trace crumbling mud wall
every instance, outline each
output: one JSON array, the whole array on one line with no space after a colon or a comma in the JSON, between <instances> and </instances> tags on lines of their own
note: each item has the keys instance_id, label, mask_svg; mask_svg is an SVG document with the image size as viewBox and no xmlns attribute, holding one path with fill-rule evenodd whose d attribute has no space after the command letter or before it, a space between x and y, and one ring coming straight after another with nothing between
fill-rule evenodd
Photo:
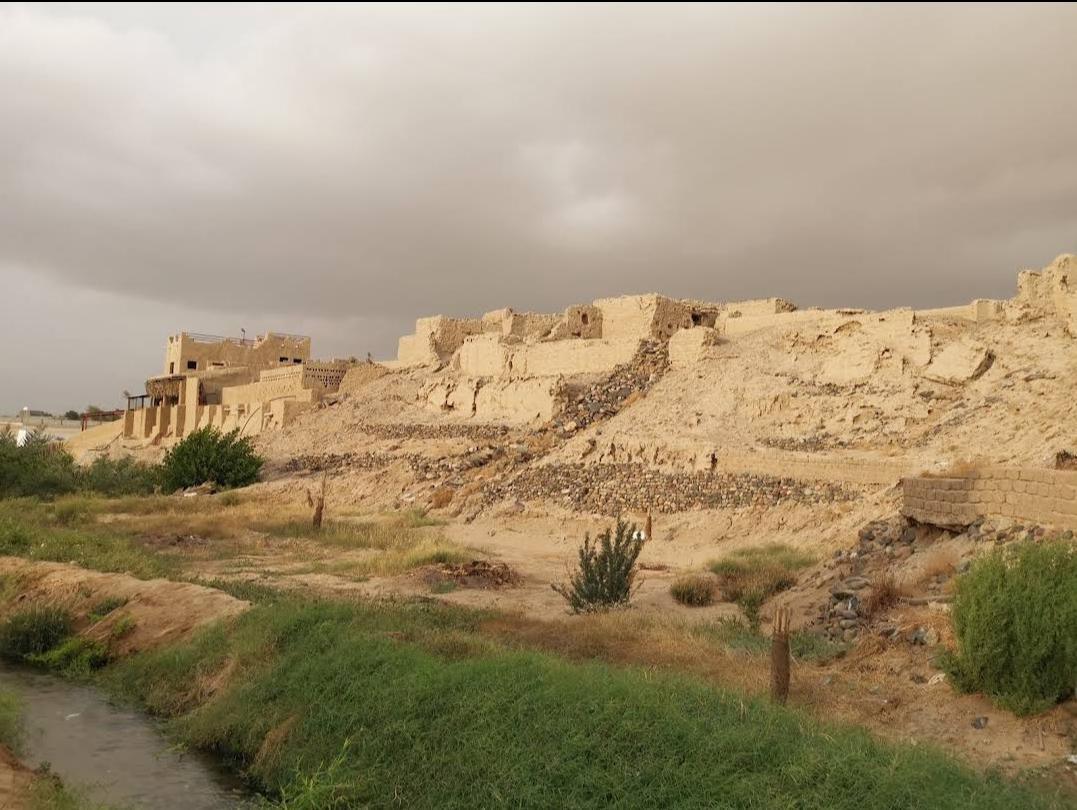
<instances>
[{"instance_id":1,"label":"crumbling mud wall","mask_svg":"<svg viewBox=\"0 0 1077 810\"><path fill-rule=\"evenodd\" d=\"M437 380L420 389L419 397L428 409L444 413L462 415L472 418L477 423L520 425L547 422L555 418L565 407L566 395L563 377L542 377L513 380L491 380L479 377L457 377Z\"/></svg>"},{"instance_id":2,"label":"crumbling mud wall","mask_svg":"<svg viewBox=\"0 0 1077 810\"><path fill-rule=\"evenodd\" d=\"M981 517L1004 517L1077 531L1077 472L1041 469L988 466L959 477L925 477L905 478L902 483L902 514L920 522L943 526L968 526Z\"/></svg>"},{"instance_id":3,"label":"crumbling mud wall","mask_svg":"<svg viewBox=\"0 0 1077 810\"><path fill-rule=\"evenodd\" d=\"M1077 337L1077 256L1070 254L1059 255L1048 267L1040 271L1025 270L1019 274L1017 304L1032 316L1044 314L1058 318L1063 324L1070 336Z\"/></svg>"}]
</instances>

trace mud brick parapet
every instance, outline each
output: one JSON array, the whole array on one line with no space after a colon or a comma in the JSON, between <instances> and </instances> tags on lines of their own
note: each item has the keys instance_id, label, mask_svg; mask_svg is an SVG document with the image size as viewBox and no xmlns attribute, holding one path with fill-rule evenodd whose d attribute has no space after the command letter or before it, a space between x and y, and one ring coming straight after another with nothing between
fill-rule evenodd
<instances>
[{"instance_id":1,"label":"mud brick parapet","mask_svg":"<svg viewBox=\"0 0 1077 810\"><path fill-rule=\"evenodd\" d=\"M1001 517L1069 529L1077 529L1077 472L993 466L980 469L961 477L916 477L903 479L903 515L921 522L947 526L962 526L972 524L978 517Z\"/></svg>"}]
</instances>

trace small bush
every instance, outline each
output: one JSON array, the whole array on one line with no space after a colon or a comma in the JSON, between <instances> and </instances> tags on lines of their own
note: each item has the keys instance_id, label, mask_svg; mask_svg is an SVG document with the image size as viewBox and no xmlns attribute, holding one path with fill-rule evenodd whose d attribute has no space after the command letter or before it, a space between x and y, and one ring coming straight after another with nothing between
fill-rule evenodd
<instances>
[{"instance_id":1,"label":"small bush","mask_svg":"<svg viewBox=\"0 0 1077 810\"><path fill-rule=\"evenodd\" d=\"M1073 693L1077 680L1077 559L1077 547L1067 541L1025 542L997 551L976 561L967 574L958 578L952 613L958 648L943 661L957 687L965 691L980 691L994 697L1000 704L1020 714L1037 713Z\"/></svg>"},{"instance_id":2,"label":"small bush","mask_svg":"<svg viewBox=\"0 0 1077 810\"><path fill-rule=\"evenodd\" d=\"M725 600L739 604L745 612L753 626L758 623L758 611L766 599L796 584L795 572L813 563L814 557L781 544L772 544L735 551L721 559L711 563L710 568L719 578L719 586Z\"/></svg>"},{"instance_id":3,"label":"small bush","mask_svg":"<svg viewBox=\"0 0 1077 810\"><path fill-rule=\"evenodd\" d=\"M713 579L705 575L691 574L679 578L670 586L670 593L677 602L686 606L697 607L707 606L713 603L716 589L716 584Z\"/></svg>"},{"instance_id":4,"label":"small bush","mask_svg":"<svg viewBox=\"0 0 1077 810\"><path fill-rule=\"evenodd\" d=\"M72 622L68 613L62 609L50 607L44 608L34 607L14 613L0 627L0 657L13 661L25 661L36 655L44 654L58 645L70 635Z\"/></svg>"},{"instance_id":5,"label":"small bush","mask_svg":"<svg viewBox=\"0 0 1077 810\"><path fill-rule=\"evenodd\" d=\"M637 536L636 527L618 519L615 530L608 528L593 541L588 533L578 552L578 569L571 577L568 583L551 585L567 601L573 613L594 612L628 604L634 589L637 560L645 541L642 535Z\"/></svg>"},{"instance_id":6,"label":"small bush","mask_svg":"<svg viewBox=\"0 0 1077 810\"><path fill-rule=\"evenodd\" d=\"M215 483L223 487L243 487L255 482L264 461L254 450L249 437L240 437L237 429L224 434L211 426L192 432L166 453L162 466L162 486L168 492L209 482Z\"/></svg>"},{"instance_id":7,"label":"small bush","mask_svg":"<svg viewBox=\"0 0 1077 810\"><path fill-rule=\"evenodd\" d=\"M864 611L866 616L871 617L896 605L906 593L904 586L897 581L892 573L880 573L873 578L869 593L864 601Z\"/></svg>"}]
</instances>

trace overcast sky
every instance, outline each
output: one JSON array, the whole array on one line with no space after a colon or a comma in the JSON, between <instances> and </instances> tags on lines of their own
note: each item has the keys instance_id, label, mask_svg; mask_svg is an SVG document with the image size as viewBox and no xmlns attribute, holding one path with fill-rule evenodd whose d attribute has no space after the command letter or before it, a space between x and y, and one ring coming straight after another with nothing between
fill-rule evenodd
<instances>
[{"instance_id":1,"label":"overcast sky","mask_svg":"<svg viewBox=\"0 0 1077 810\"><path fill-rule=\"evenodd\" d=\"M313 335L315 356L390 356L417 315L474 315L499 306L549 311L602 296L650 291L715 300L780 295L807 306L925 306L1012 295L1018 268L1040 266L1077 245L1077 6L643 6L415 7L55 5L0 5L0 394L0 412L119 404L118 393L161 371L166 335L182 330L227 334L272 329Z\"/></svg>"}]
</instances>

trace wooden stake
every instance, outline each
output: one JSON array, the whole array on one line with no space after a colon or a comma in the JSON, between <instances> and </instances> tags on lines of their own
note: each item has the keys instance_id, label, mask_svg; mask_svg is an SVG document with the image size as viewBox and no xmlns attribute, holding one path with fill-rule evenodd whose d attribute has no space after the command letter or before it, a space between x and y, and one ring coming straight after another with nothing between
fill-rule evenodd
<instances>
[{"instance_id":1,"label":"wooden stake","mask_svg":"<svg viewBox=\"0 0 1077 810\"><path fill-rule=\"evenodd\" d=\"M784 705L788 696L790 681L790 656L789 633L791 615L788 606L781 605L776 608L773 626L771 660L771 695L773 700L778 703Z\"/></svg>"},{"instance_id":2,"label":"wooden stake","mask_svg":"<svg viewBox=\"0 0 1077 810\"><path fill-rule=\"evenodd\" d=\"M649 542L652 538L652 516L651 512L648 512L646 517L645 534L645 539Z\"/></svg>"},{"instance_id":3,"label":"wooden stake","mask_svg":"<svg viewBox=\"0 0 1077 810\"><path fill-rule=\"evenodd\" d=\"M326 470L323 474L319 496L315 499L308 488L307 493L307 499L308 505L314 509L312 520L312 525L315 530L320 530L323 520L323 516L325 501L327 490L327 479L328 473Z\"/></svg>"}]
</instances>

